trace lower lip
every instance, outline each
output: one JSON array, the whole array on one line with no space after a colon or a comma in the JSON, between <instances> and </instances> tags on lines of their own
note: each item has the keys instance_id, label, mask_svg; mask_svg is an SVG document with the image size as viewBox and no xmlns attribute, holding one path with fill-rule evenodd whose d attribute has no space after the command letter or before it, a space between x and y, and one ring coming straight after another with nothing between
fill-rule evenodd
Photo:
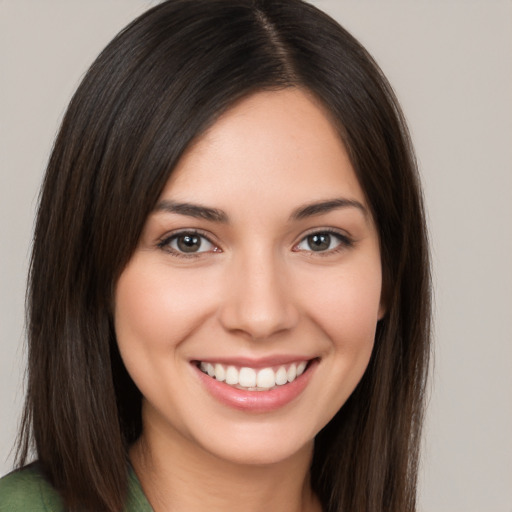
<instances>
[{"instance_id":1,"label":"lower lip","mask_svg":"<svg viewBox=\"0 0 512 512\"><path fill-rule=\"evenodd\" d=\"M222 403L233 408L249 412L268 412L273 411L285 406L299 396L308 384L311 377L318 364L318 360L313 360L309 364L305 372L292 382L267 391L248 391L235 388L223 382L218 381L202 372L199 368L195 367L201 381L212 396Z\"/></svg>"}]
</instances>

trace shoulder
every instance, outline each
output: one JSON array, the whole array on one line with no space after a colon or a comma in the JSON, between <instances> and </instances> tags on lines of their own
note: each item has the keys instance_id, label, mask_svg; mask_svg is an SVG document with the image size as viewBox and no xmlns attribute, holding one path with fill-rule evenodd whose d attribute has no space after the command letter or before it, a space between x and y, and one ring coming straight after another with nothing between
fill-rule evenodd
<instances>
[{"instance_id":1,"label":"shoulder","mask_svg":"<svg viewBox=\"0 0 512 512\"><path fill-rule=\"evenodd\" d=\"M31 465L27 467L13 472L0 479L0 512L62 512L64 508L58 493L46 479L36 465Z\"/></svg>"}]
</instances>

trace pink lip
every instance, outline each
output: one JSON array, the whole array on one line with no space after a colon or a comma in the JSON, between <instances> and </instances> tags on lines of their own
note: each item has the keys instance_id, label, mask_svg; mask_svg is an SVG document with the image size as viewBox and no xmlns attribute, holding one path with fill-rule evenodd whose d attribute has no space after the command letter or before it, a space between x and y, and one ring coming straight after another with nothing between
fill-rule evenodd
<instances>
[{"instance_id":1,"label":"pink lip","mask_svg":"<svg viewBox=\"0 0 512 512\"><path fill-rule=\"evenodd\" d=\"M306 387L318 364L318 360L311 361L306 371L292 382L275 388L268 391L248 391L235 388L223 382L218 381L202 372L199 368L195 367L198 376L202 383L213 397L222 403L230 407L247 412L270 412L285 406L299 396ZM238 359L236 361L237 367L242 360ZM267 366L271 366L267 360L266 362ZM279 364L286 364L284 361ZM287 361L296 361L297 359ZM252 363L250 367L254 367Z\"/></svg>"}]
</instances>

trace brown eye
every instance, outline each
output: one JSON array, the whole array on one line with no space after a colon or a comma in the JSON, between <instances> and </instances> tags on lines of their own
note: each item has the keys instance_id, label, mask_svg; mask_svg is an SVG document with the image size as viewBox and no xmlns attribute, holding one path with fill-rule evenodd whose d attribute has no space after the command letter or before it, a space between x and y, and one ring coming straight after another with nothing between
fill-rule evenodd
<instances>
[{"instance_id":1,"label":"brown eye","mask_svg":"<svg viewBox=\"0 0 512 512\"><path fill-rule=\"evenodd\" d=\"M217 247L204 236L195 232L182 232L171 236L159 243L159 247L171 253L178 255L193 255L208 252L216 252Z\"/></svg>"},{"instance_id":2,"label":"brown eye","mask_svg":"<svg viewBox=\"0 0 512 512\"><path fill-rule=\"evenodd\" d=\"M314 233L312 233L303 238L296 247L295 250L301 251L322 253L320 252L329 252L346 247L350 247L352 244L351 240L346 236L340 233L325 231L321 231Z\"/></svg>"},{"instance_id":3,"label":"brown eye","mask_svg":"<svg viewBox=\"0 0 512 512\"><path fill-rule=\"evenodd\" d=\"M190 253L197 252L200 250L202 243L201 237L197 235L190 235L186 234L184 235L179 235L176 239L176 243L177 247L181 252Z\"/></svg>"},{"instance_id":4,"label":"brown eye","mask_svg":"<svg viewBox=\"0 0 512 512\"><path fill-rule=\"evenodd\" d=\"M331 235L326 233L316 234L310 235L306 238L306 242L310 250L315 251L324 251L329 249L331 245Z\"/></svg>"}]
</instances>

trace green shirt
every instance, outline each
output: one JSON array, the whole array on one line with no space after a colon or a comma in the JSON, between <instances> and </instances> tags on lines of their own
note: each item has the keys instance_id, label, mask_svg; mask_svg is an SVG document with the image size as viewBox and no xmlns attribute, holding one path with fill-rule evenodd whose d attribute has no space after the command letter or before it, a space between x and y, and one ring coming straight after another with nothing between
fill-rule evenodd
<instances>
[{"instance_id":1,"label":"green shirt","mask_svg":"<svg viewBox=\"0 0 512 512\"><path fill-rule=\"evenodd\" d=\"M61 498L57 492L36 467L32 466L21 470L13 472L0 479L0 512L65 512ZM144 494L134 471L130 469L129 473L128 494L124 512L154 512Z\"/></svg>"}]
</instances>

